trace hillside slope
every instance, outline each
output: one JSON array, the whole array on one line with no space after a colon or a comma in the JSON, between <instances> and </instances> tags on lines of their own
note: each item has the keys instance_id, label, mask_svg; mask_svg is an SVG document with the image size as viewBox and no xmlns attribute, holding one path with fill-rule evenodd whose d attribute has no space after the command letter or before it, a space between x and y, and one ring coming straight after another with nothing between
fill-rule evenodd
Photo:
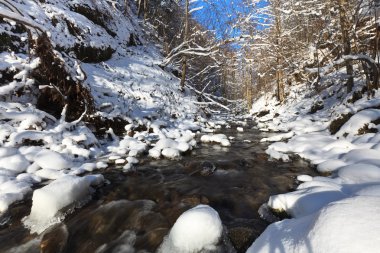
<instances>
[{"instance_id":1,"label":"hillside slope","mask_svg":"<svg viewBox=\"0 0 380 253\"><path fill-rule=\"evenodd\" d=\"M7 221L7 210L10 205L31 195L33 187L58 179L62 187L49 187L45 195L57 200L62 189L67 189L68 200L64 203L57 203L56 211L53 206L53 217L59 209L80 200L90 188L103 183L103 178L100 174L93 177L78 177L83 174L115 164L123 170L130 170L141 154L147 153L159 139L162 143L149 153L156 158L163 156L175 159L195 145L193 130L201 129L205 123L193 102L194 98L187 89L184 93L179 90L179 79L159 65L164 60L160 52L160 44L154 30L136 17L133 4L125 6L122 0L115 6L108 1L16 0L11 2L7 1L0 5L0 15L12 14L10 19L3 18L0 24L0 74L0 217ZM37 223L42 223L33 231L42 231L51 221L38 221L43 215L38 215L39 204L44 203L43 199L36 204L34 218L28 223L31 228ZM77 189L81 193L71 195ZM84 187L76 189L78 183ZM28 24L27 28L21 23Z\"/></svg>"}]
</instances>

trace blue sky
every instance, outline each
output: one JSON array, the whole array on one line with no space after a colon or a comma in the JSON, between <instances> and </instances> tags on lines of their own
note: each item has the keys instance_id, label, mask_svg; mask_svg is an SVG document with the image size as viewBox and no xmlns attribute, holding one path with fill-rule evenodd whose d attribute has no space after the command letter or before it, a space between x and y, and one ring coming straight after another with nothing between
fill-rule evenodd
<instances>
[{"instance_id":1,"label":"blue sky","mask_svg":"<svg viewBox=\"0 0 380 253\"><path fill-rule=\"evenodd\" d=\"M240 32L239 28L233 28L234 21L238 18L237 13L246 13L250 10L243 5L243 0L198 0L198 2L191 4L191 9L201 6L203 6L203 9L192 13L193 17L199 21L202 25L211 30L215 31L218 39L223 39L238 36ZM267 1L263 0L256 6L259 8L267 5ZM262 19L258 21L264 21Z\"/></svg>"}]
</instances>

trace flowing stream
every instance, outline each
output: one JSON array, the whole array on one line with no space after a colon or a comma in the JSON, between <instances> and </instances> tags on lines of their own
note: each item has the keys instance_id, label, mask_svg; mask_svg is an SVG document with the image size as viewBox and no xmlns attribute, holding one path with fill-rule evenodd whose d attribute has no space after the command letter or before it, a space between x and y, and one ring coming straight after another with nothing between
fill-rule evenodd
<instances>
[{"instance_id":1,"label":"flowing stream","mask_svg":"<svg viewBox=\"0 0 380 253\"><path fill-rule=\"evenodd\" d=\"M141 163L132 172L122 173L119 168L110 167L102 173L110 183L98 189L90 202L65 218L64 222L51 228L41 236L30 235L28 230L23 227L20 220L30 212L31 200L15 205L10 212L12 219L10 223L0 228L0 252L52 252L56 253L95 252L154 252L181 213L199 204L207 204L218 211L224 226L223 252L243 252L269 224L260 218L258 211L261 205L267 201L270 195L290 191L296 187L296 176L302 174L314 175L315 173L308 163L301 159L295 159L291 162L268 161L268 157L265 153L268 144L260 143L260 139L271 135L248 127L242 132L237 132L235 125L230 129L222 129L220 132L233 137L232 146L227 148L212 144L199 144L196 149L179 161L161 160L153 160L147 157L141 159Z\"/></svg>"}]
</instances>

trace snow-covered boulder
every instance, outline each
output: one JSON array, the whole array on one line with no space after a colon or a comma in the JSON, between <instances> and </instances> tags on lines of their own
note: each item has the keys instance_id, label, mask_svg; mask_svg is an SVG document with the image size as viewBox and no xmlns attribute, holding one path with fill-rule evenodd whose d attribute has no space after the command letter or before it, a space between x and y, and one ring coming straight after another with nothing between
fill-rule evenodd
<instances>
[{"instance_id":1,"label":"snow-covered boulder","mask_svg":"<svg viewBox=\"0 0 380 253\"><path fill-rule=\"evenodd\" d=\"M7 156L0 158L0 168L1 168L13 171L17 173L19 173L23 172L27 169L30 164L29 162L23 155L19 154L13 154L15 155Z\"/></svg>"},{"instance_id":2,"label":"snow-covered boulder","mask_svg":"<svg viewBox=\"0 0 380 253\"><path fill-rule=\"evenodd\" d=\"M8 210L9 206L15 202L19 201L23 199L25 195L31 191L31 184L27 182L22 182L15 180L13 180L9 177L7 177L3 176L1 181L3 181L0 185L0 214Z\"/></svg>"},{"instance_id":3,"label":"snow-covered boulder","mask_svg":"<svg viewBox=\"0 0 380 253\"><path fill-rule=\"evenodd\" d=\"M162 253L173 252L181 253L202 252L215 249L222 235L223 227L218 213L212 208L206 205L199 205L185 212L179 217L168 235L165 239L158 252Z\"/></svg>"},{"instance_id":4,"label":"snow-covered boulder","mask_svg":"<svg viewBox=\"0 0 380 253\"><path fill-rule=\"evenodd\" d=\"M370 123L380 118L380 110L378 109L368 109L359 112L352 116L340 129L335 135L339 137L350 136L358 135L360 129L366 126L367 125L368 127Z\"/></svg>"},{"instance_id":5,"label":"snow-covered boulder","mask_svg":"<svg viewBox=\"0 0 380 253\"><path fill-rule=\"evenodd\" d=\"M174 140L170 138L162 138L157 142L153 148L149 150L149 156L156 159L160 158L161 156L165 157L169 159L178 159L181 157L181 153L187 152L187 151L191 150L193 146L191 142L192 140L192 135L187 134L180 137L175 140Z\"/></svg>"},{"instance_id":6,"label":"snow-covered boulder","mask_svg":"<svg viewBox=\"0 0 380 253\"><path fill-rule=\"evenodd\" d=\"M91 184L98 183L99 179L98 177L90 177L64 176L41 188L34 191L32 199L33 202L30 215L23 219L24 223L32 232L41 233L48 227L51 225L61 221L64 217L65 212L69 211L70 208L74 208L81 205L89 196L91 192Z\"/></svg>"},{"instance_id":7,"label":"snow-covered boulder","mask_svg":"<svg viewBox=\"0 0 380 253\"><path fill-rule=\"evenodd\" d=\"M161 153L162 153L163 156L167 158L175 160L175 159L179 159L181 156L180 151L178 149L174 148L164 148Z\"/></svg>"},{"instance_id":8,"label":"snow-covered boulder","mask_svg":"<svg viewBox=\"0 0 380 253\"><path fill-rule=\"evenodd\" d=\"M222 144L220 145L224 146L230 146L231 144L226 135L222 134L211 134L209 135L203 135L201 138L201 142L208 143L210 142Z\"/></svg>"},{"instance_id":9,"label":"snow-covered boulder","mask_svg":"<svg viewBox=\"0 0 380 253\"><path fill-rule=\"evenodd\" d=\"M72 165L71 161L67 160L63 155L54 151L45 149L46 150L42 150L38 153L36 155L33 160L43 169L49 169L58 170L67 169L71 167Z\"/></svg>"}]
</instances>

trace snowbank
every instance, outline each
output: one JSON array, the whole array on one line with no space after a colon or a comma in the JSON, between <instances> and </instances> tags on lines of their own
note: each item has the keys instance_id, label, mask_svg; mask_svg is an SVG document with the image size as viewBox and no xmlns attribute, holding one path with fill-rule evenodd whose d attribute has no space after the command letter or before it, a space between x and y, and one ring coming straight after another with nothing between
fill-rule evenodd
<instances>
[{"instance_id":1,"label":"snowbank","mask_svg":"<svg viewBox=\"0 0 380 253\"><path fill-rule=\"evenodd\" d=\"M296 178L302 183L292 192L271 196L267 203L272 209L288 213L292 218L271 224L265 231L252 245L247 252L377 252L380 241L375 235L380 232L380 223L375 213L379 208L380 186L380 138L379 127L380 110L376 108L379 104L380 92L376 91L373 98L361 92L364 84L358 78L355 82L354 92L361 94L362 98L353 100L353 93L347 95L340 82L329 86L318 95L303 84L288 87L288 96L286 102L279 104L272 97L263 97L254 103L252 112L260 130L282 132L260 141L271 142L266 152L274 159L290 160L293 153L310 161L319 171L328 175L314 177L303 175ZM325 80L334 83L336 76L328 76Z\"/></svg>"},{"instance_id":2,"label":"snowbank","mask_svg":"<svg viewBox=\"0 0 380 253\"><path fill-rule=\"evenodd\" d=\"M378 252L380 245L380 239L378 235L380 232L380 195L375 197L371 196L360 196L333 202L317 212L311 214L298 219L289 219L271 224L247 251L247 253L300 252L310 252L319 253L332 252L337 253L364 252L373 253Z\"/></svg>"}]
</instances>

